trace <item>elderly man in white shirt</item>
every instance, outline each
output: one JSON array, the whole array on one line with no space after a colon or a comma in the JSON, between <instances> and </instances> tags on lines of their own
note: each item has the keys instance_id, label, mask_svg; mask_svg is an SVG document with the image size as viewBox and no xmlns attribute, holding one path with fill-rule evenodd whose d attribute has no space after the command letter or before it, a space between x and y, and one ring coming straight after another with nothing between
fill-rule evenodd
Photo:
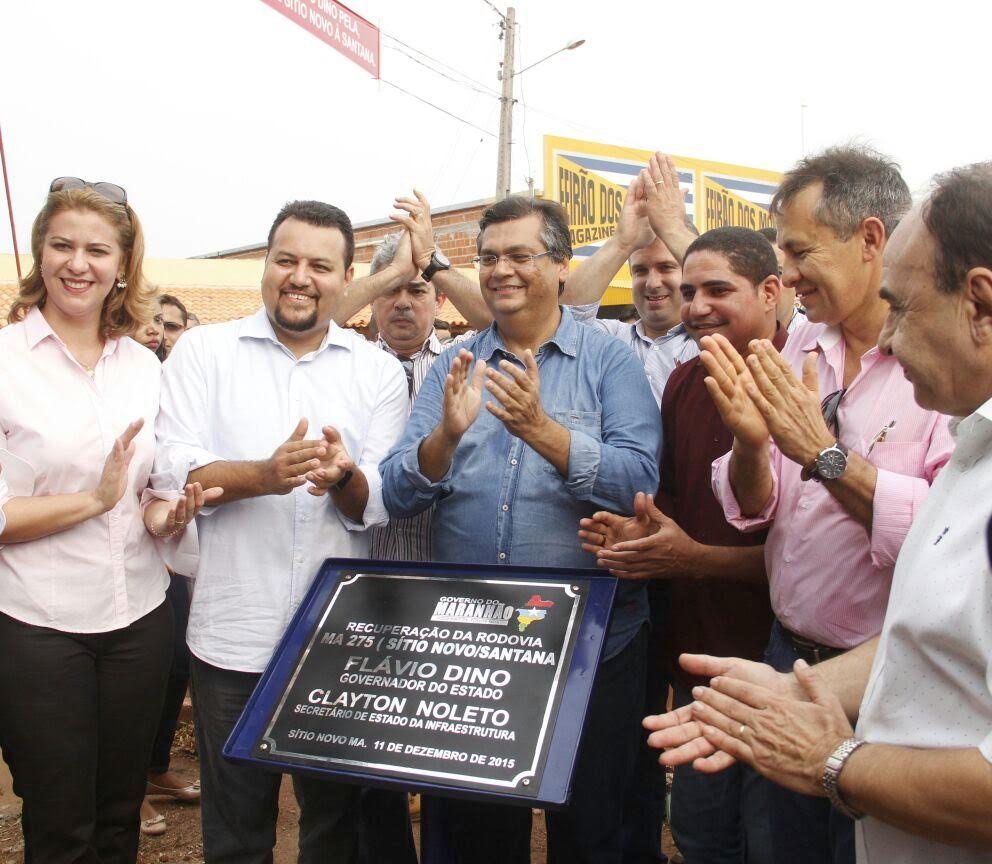
<instances>
[{"instance_id":1,"label":"elderly man in white shirt","mask_svg":"<svg viewBox=\"0 0 992 864\"><path fill-rule=\"evenodd\" d=\"M988 536L992 486L992 162L952 171L938 179L934 193L899 224L886 250L882 294L890 310L879 341L880 350L898 357L920 406L956 416L951 426L957 447L915 518L896 564L887 612L880 636L811 669L800 659L791 674L777 674L765 666L734 659L683 655L683 667L714 679L693 692L697 702L677 712L647 719L653 745L672 748L662 759L671 765L692 760L699 770L717 771L737 757L792 791L828 797L838 809L859 820L856 844L858 864L921 864L938 861L972 864L992 861L992 553Z\"/></svg>"},{"instance_id":2,"label":"elderly man in white shirt","mask_svg":"<svg viewBox=\"0 0 992 864\"><path fill-rule=\"evenodd\" d=\"M157 431L160 447L155 470L167 482L215 478L225 491L214 507L203 510L199 524L200 558L188 628L196 724L201 765L204 854L210 864L271 861L278 805L279 775L226 762L220 752L278 641L326 556L368 556L367 528L387 522L377 465L402 432L408 405L406 378L398 361L333 321L336 307L351 278L354 243L351 224L343 210L320 202L298 201L285 205L271 228L261 288L264 308L246 319L197 328L178 343L166 365ZM357 789L340 784L293 778L300 807L300 862L355 861Z\"/></svg>"}]
</instances>

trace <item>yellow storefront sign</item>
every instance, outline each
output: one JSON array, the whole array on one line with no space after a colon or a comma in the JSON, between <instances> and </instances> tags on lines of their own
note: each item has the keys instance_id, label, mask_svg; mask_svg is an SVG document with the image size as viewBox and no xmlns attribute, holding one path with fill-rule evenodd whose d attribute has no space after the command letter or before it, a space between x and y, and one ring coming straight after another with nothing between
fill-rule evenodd
<instances>
[{"instance_id":1,"label":"yellow storefront sign","mask_svg":"<svg viewBox=\"0 0 992 864\"><path fill-rule=\"evenodd\" d=\"M600 243L613 236L626 193L626 188L610 181L562 156L557 163L557 186L560 191L557 199L568 213L572 246L577 247Z\"/></svg>"},{"instance_id":2,"label":"yellow storefront sign","mask_svg":"<svg viewBox=\"0 0 992 864\"><path fill-rule=\"evenodd\" d=\"M774 227L774 223L767 208L763 207L735 194L708 176L704 176L702 180L703 196L703 205L707 230L718 227L728 226L743 227L753 230L758 230L768 227Z\"/></svg>"},{"instance_id":3,"label":"yellow storefront sign","mask_svg":"<svg viewBox=\"0 0 992 864\"><path fill-rule=\"evenodd\" d=\"M571 267L578 266L614 234L628 185L647 164L653 151L552 136L544 136L545 196L559 202L568 214L574 256ZM739 225L758 229L771 223L767 207L781 178L780 173L757 168L679 156L673 156L685 197L687 214L701 232L723 225ZM612 281L603 300L604 305L632 303L629 268L625 265Z\"/></svg>"}]
</instances>

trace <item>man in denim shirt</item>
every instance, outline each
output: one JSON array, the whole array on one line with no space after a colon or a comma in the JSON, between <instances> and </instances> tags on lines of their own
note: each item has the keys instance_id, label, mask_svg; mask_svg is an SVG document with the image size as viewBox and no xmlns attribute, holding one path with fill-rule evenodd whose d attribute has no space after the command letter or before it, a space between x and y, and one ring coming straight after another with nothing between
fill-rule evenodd
<instances>
[{"instance_id":1,"label":"man in denim shirt","mask_svg":"<svg viewBox=\"0 0 992 864\"><path fill-rule=\"evenodd\" d=\"M510 198L492 205L483 215L478 239L480 284L495 324L439 357L425 379L403 438L381 465L385 503L392 517L409 517L434 503L433 548L436 561L592 568L596 561L576 543L578 520L600 509L629 508L635 492L657 489L661 426L643 367L629 348L604 333L580 325L557 302L571 255L567 219L558 204L541 200ZM570 808L547 814L549 862L621 862L623 798L641 735L637 713L642 698L647 601L643 585L625 581L619 585L610 629L588 712L585 735L576 768ZM448 800L449 840L460 864L467 862L528 862L531 812L526 808Z\"/></svg>"}]
</instances>

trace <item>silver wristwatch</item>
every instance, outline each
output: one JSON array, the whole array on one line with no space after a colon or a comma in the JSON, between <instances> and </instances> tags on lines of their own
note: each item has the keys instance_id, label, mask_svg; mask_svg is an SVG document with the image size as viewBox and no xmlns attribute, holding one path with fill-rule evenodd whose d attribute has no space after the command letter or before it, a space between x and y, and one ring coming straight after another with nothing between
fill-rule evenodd
<instances>
[{"instance_id":1,"label":"silver wristwatch","mask_svg":"<svg viewBox=\"0 0 992 864\"><path fill-rule=\"evenodd\" d=\"M801 480L805 482L812 479L817 481L838 479L846 470L848 463L848 448L838 440L833 445L821 451L810 465L803 467L801 474Z\"/></svg>"},{"instance_id":2,"label":"silver wristwatch","mask_svg":"<svg viewBox=\"0 0 992 864\"><path fill-rule=\"evenodd\" d=\"M864 815L850 807L842 798L839 789L839 776L846 762L853 752L866 742L853 736L841 742L825 762L823 774L821 779L822 787L833 807L853 820L858 820Z\"/></svg>"}]
</instances>

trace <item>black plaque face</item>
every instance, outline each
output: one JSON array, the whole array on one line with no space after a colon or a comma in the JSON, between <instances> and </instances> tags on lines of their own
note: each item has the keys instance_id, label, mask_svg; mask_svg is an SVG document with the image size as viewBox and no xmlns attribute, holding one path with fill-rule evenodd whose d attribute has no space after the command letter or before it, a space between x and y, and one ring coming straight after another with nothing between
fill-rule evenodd
<instances>
[{"instance_id":1,"label":"black plaque face","mask_svg":"<svg viewBox=\"0 0 992 864\"><path fill-rule=\"evenodd\" d=\"M585 600L583 586L567 582L496 579L461 579L368 572L345 572L297 661L287 687L255 743L252 755L257 759L315 767L345 769L402 780L502 792L525 796L537 793Z\"/></svg>"}]
</instances>

